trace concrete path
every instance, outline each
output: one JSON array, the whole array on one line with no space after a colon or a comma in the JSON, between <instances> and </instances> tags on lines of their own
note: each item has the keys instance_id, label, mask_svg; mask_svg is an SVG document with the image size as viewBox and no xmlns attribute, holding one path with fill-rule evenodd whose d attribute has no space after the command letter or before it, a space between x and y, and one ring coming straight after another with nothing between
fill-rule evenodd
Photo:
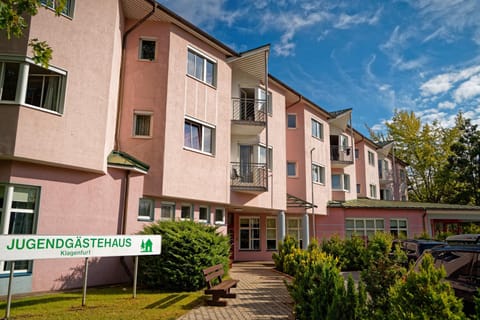
<instances>
[{"instance_id":1,"label":"concrete path","mask_svg":"<svg viewBox=\"0 0 480 320\"><path fill-rule=\"evenodd\" d=\"M229 273L231 278L240 280L237 287L230 290L238 296L234 299L225 299L229 304L225 307L201 306L192 310L187 314L178 319L183 320L236 320L259 319L286 319L290 320L294 319L292 312L293 305L292 301L284 284L285 277L273 270L273 263L251 262L244 262L242 263L234 263L232 268Z\"/></svg>"}]
</instances>

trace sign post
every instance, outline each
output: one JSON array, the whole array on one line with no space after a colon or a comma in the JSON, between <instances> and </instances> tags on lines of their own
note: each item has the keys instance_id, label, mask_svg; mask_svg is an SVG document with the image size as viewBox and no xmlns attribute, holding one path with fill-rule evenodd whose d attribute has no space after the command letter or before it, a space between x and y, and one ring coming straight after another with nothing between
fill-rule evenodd
<instances>
[{"instance_id":1,"label":"sign post","mask_svg":"<svg viewBox=\"0 0 480 320\"><path fill-rule=\"evenodd\" d=\"M45 259L85 258L84 286L83 290L82 307L86 302L86 296L88 265L88 257L135 256L134 297L136 296L136 289L138 265L138 256L143 255L159 255L161 252L161 235L78 235L68 236L60 235L56 236L48 235L0 235L0 256L2 261L11 261L10 275L7 302L7 308L5 318L8 319L10 315L11 291L15 261Z\"/></svg>"}]
</instances>

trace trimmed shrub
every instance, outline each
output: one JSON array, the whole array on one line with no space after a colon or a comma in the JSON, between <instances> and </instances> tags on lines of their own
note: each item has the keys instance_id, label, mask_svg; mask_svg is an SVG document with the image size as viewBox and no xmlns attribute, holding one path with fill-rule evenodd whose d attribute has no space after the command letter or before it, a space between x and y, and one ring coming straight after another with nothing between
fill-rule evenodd
<instances>
[{"instance_id":1,"label":"trimmed shrub","mask_svg":"<svg viewBox=\"0 0 480 320\"><path fill-rule=\"evenodd\" d=\"M300 251L298 241L292 237L287 235L283 242L279 242L278 253L272 253L272 259L274 260L275 268L280 271L289 274L285 269L285 261L287 258L287 265L292 263L292 259L294 258L291 254ZM289 269L288 265L286 269Z\"/></svg>"},{"instance_id":2,"label":"trimmed shrub","mask_svg":"<svg viewBox=\"0 0 480 320\"><path fill-rule=\"evenodd\" d=\"M346 263L345 262L344 258L345 254L345 244L343 240L337 235L333 235L329 240L323 239L321 246L321 250L326 253L335 257L338 259L339 267L340 268L342 269Z\"/></svg>"},{"instance_id":3,"label":"trimmed shrub","mask_svg":"<svg viewBox=\"0 0 480 320\"><path fill-rule=\"evenodd\" d=\"M205 282L202 270L206 268L220 263L228 270L230 247L229 238L218 233L216 227L210 226L189 221L161 221L145 227L141 234L162 234L162 251L160 256L141 256L139 260L139 284L145 288L181 291L195 291L205 287Z\"/></svg>"},{"instance_id":4,"label":"trimmed shrub","mask_svg":"<svg viewBox=\"0 0 480 320\"><path fill-rule=\"evenodd\" d=\"M365 267L364 258L366 250L365 242L362 238L358 237L353 237L350 239L345 240L344 245L344 254L341 258L342 262L342 270L361 270Z\"/></svg>"},{"instance_id":5,"label":"trimmed shrub","mask_svg":"<svg viewBox=\"0 0 480 320\"><path fill-rule=\"evenodd\" d=\"M463 309L462 301L454 295L454 292L450 285L444 278L446 274L444 268L439 269L434 267L433 257L428 254L424 257L417 273L413 270L406 275L406 277L399 278L389 290L389 295L390 309L386 319L424 319L457 320L466 319Z\"/></svg>"}]
</instances>

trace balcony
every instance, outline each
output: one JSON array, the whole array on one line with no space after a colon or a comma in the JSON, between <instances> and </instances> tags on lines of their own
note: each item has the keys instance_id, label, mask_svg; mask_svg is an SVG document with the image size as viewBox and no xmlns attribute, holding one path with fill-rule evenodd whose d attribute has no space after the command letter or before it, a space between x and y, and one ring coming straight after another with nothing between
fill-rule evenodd
<instances>
[{"instance_id":1,"label":"balcony","mask_svg":"<svg viewBox=\"0 0 480 320\"><path fill-rule=\"evenodd\" d=\"M266 163L252 163L236 162L232 162L231 173L231 190L234 191L252 193L259 193L267 191L267 174L268 172Z\"/></svg>"},{"instance_id":2,"label":"balcony","mask_svg":"<svg viewBox=\"0 0 480 320\"><path fill-rule=\"evenodd\" d=\"M330 150L330 157L332 168L343 168L354 163L353 158L353 149L350 147L341 146L335 145L331 145Z\"/></svg>"},{"instance_id":3,"label":"balcony","mask_svg":"<svg viewBox=\"0 0 480 320\"><path fill-rule=\"evenodd\" d=\"M263 131L266 125L267 116L265 109L266 100L239 98L232 98L233 113L232 116L232 135L257 135Z\"/></svg>"},{"instance_id":4,"label":"balcony","mask_svg":"<svg viewBox=\"0 0 480 320\"><path fill-rule=\"evenodd\" d=\"M387 184L393 182L393 170L379 170L379 175L380 183L385 184Z\"/></svg>"}]
</instances>

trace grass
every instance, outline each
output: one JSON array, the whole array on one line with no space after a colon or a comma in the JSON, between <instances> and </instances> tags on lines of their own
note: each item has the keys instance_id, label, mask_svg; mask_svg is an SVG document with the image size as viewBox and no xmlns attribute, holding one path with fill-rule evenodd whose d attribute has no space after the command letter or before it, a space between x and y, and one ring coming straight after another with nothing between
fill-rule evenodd
<instances>
[{"instance_id":1,"label":"grass","mask_svg":"<svg viewBox=\"0 0 480 320\"><path fill-rule=\"evenodd\" d=\"M82 307L82 292L55 293L18 298L13 296L10 313L10 319L27 319L31 320L48 319L54 320L59 319L63 320L78 319L136 319L147 320L154 319L159 320L176 319L190 310L204 302L203 291L174 293L170 292L147 291L137 290L137 298L132 298L132 288L119 287L104 288L88 288L86 299L86 306ZM0 318L4 316L6 311L6 298L0 302Z\"/></svg>"}]
</instances>

